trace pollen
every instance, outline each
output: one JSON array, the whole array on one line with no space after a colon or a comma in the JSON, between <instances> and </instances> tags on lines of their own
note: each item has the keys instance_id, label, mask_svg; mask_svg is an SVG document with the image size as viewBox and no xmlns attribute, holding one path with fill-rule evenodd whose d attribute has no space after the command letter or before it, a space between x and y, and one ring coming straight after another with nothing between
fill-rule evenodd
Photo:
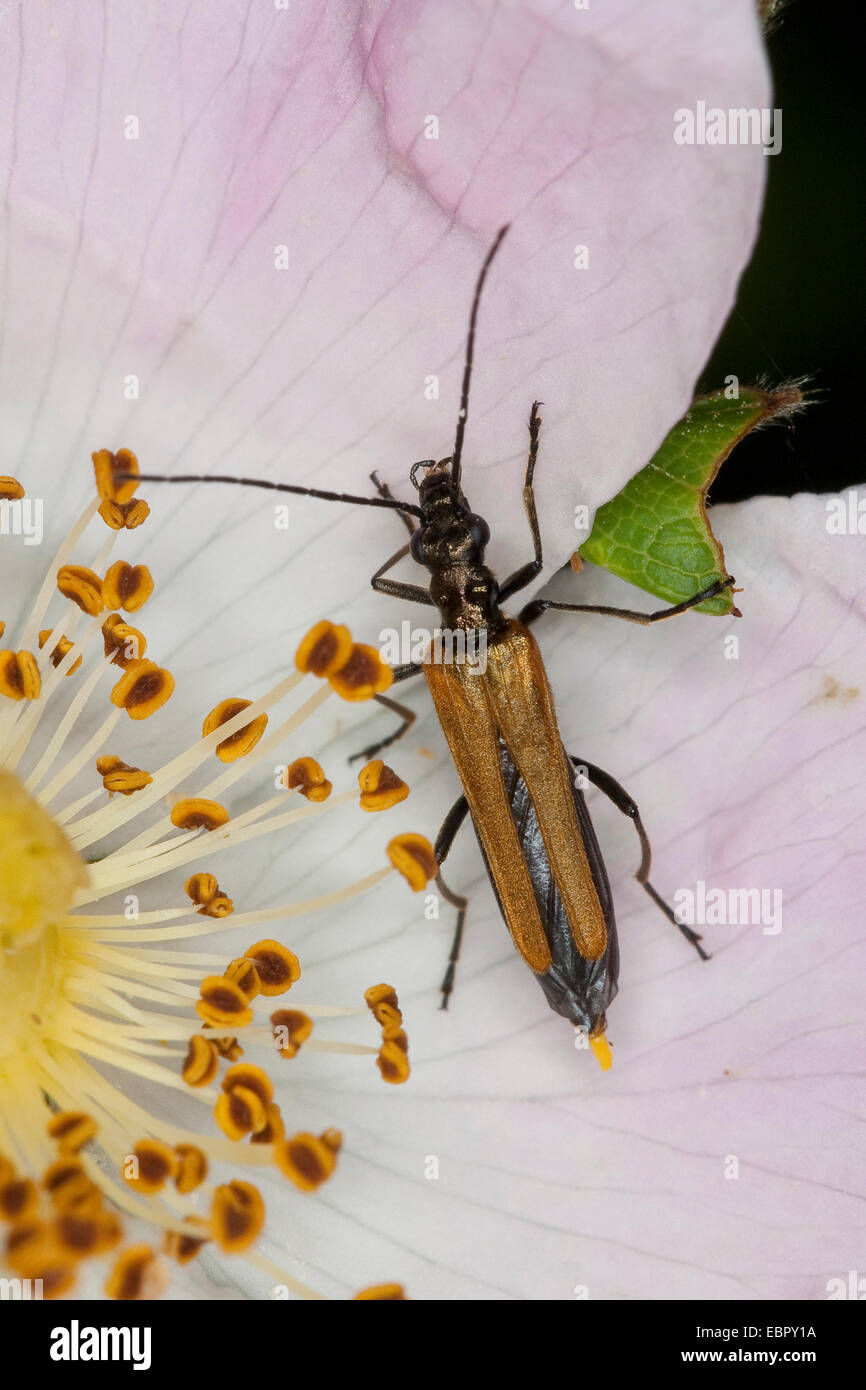
<instances>
[{"instance_id":1,"label":"pollen","mask_svg":"<svg viewBox=\"0 0 866 1390\"><path fill-rule=\"evenodd\" d=\"M234 909L233 901L220 890L217 880L212 874L199 873L190 877L183 887L200 914L214 918L222 918L231 914Z\"/></svg>"},{"instance_id":2,"label":"pollen","mask_svg":"<svg viewBox=\"0 0 866 1390\"><path fill-rule=\"evenodd\" d=\"M130 613L137 612L147 601L153 593L154 583L149 569L142 565L133 566L123 561L117 561L107 572L102 582L102 592L104 605L111 610L123 609Z\"/></svg>"},{"instance_id":3,"label":"pollen","mask_svg":"<svg viewBox=\"0 0 866 1390\"><path fill-rule=\"evenodd\" d=\"M250 1134L263 1129L267 1121L266 1107L260 1096L248 1087L240 1085L224 1091L217 1098L214 1109L214 1117L218 1125L230 1140L237 1141Z\"/></svg>"},{"instance_id":4,"label":"pollen","mask_svg":"<svg viewBox=\"0 0 866 1390\"><path fill-rule=\"evenodd\" d=\"M225 763L230 763L252 751L264 734L268 721L267 715L262 714L216 745L215 752L218 758ZM237 716L253 703L249 700L232 698L224 700L207 715L202 726L202 735L208 735Z\"/></svg>"},{"instance_id":5,"label":"pollen","mask_svg":"<svg viewBox=\"0 0 866 1390\"><path fill-rule=\"evenodd\" d=\"M204 1181L208 1174L208 1163L206 1155L200 1148L187 1144L176 1145L175 1153L177 1162L174 1178L176 1189L181 1195L185 1195L197 1189Z\"/></svg>"},{"instance_id":6,"label":"pollen","mask_svg":"<svg viewBox=\"0 0 866 1390\"><path fill-rule=\"evenodd\" d=\"M176 803L171 812L171 823L181 829L187 830L202 829L212 831L226 825L230 818L227 809L217 802L202 798L187 798Z\"/></svg>"},{"instance_id":7,"label":"pollen","mask_svg":"<svg viewBox=\"0 0 866 1390\"><path fill-rule=\"evenodd\" d=\"M152 1300L163 1292L168 1282L168 1273L157 1258L152 1248L144 1243L130 1247L119 1256L105 1285L105 1291L110 1298L122 1301Z\"/></svg>"},{"instance_id":8,"label":"pollen","mask_svg":"<svg viewBox=\"0 0 866 1390\"><path fill-rule=\"evenodd\" d=\"M306 1013L296 1010L276 1010L270 1017L275 1046L282 1057L290 1059L295 1057L303 1044L312 1034L314 1022Z\"/></svg>"},{"instance_id":9,"label":"pollen","mask_svg":"<svg viewBox=\"0 0 866 1390\"><path fill-rule=\"evenodd\" d=\"M393 672L374 647L353 642L348 629L323 619L309 631L297 649L295 661L298 670L327 680L333 690L346 701L365 701L389 688L393 681Z\"/></svg>"},{"instance_id":10,"label":"pollen","mask_svg":"<svg viewBox=\"0 0 866 1390\"><path fill-rule=\"evenodd\" d=\"M64 658L72 649L74 644L68 637L61 635L57 639L49 654L52 665L56 668L60 666ZM38 635L38 642L40 649L44 648L52 634L50 629L42 629ZM81 668L83 658L79 657L66 671L66 676L71 676Z\"/></svg>"},{"instance_id":11,"label":"pollen","mask_svg":"<svg viewBox=\"0 0 866 1390\"><path fill-rule=\"evenodd\" d=\"M96 760L96 767L105 788L110 794L119 793L127 797L136 791L142 790L153 782L151 774L139 768L130 766L116 756L104 755Z\"/></svg>"},{"instance_id":12,"label":"pollen","mask_svg":"<svg viewBox=\"0 0 866 1390\"><path fill-rule=\"evenodd\" d=\"M123 1164L123 1176L130 1185L142 1193L151 1194L161 1191L168 1181L175 1176L178 1166L177 1154L172 1147L160 1141L152 1140L141 1140Z\"/></svg>"},{"instance_id":13,"label":"pollen","mask_svg":"<svg viewBox=\"0 0 866 1390\"><path fill-rule=\"evenodd\" d=\"M162 1252L170 1256L181 1265L186 1265L196 1258L203 1247L211 1239L211 1228L209 1223L200 1218L188 1216L184 1220L184 1230L170 1230L165 1233Z\"/></svg>"},{"instance_id":14,"label":"pollen","mask_svg":"<svg viewBox=\"0 0 866 1390\"><path fill-rule=\"evenodd\" d=\"M135 721L149 718L169 700L175 688L174 680L170 673L150 660L136 660L130 664L111 692L111 702L126 712Z\"/></svg>"},{"instance_id":15,"label":"pollen","mask_svg":"<svg viewBox=\"0 0 866 1390\"><path fill-rule=\"evenodd\" d=\"M109 528L115 531L136 529L146 521L150 514L150 506L142 499L136 499L126 503L120 503L110 500L103 501L98 509L98 513Z\"/></svg>"},{"instance_id":16,"label":"pollen","mask_svg":"<svg viewBox=\"0 0 866 1390\"><path fill-rule=\"evenodd\" d=\"M589 1041L590 1048L603 1071L610 1070L613 1061L612 1050L604 1032L590 1034Z\"/></svg>"},{"instance_id":17,"label":"pollen","mask_svg":"<svg viewBox=\"0 0 866 1390\"><path fill-rule=\"evenodd\" d=\"M395 990L389 985L384 983L369 988L364 995L365 1002L379 1023L383 1025L394 1022L398 1023L402 1022L402 1014L399 1008L398 997Z\"/></svg>"},{"instance_id":18,"label":"pollen","mask_svg":"<svg viewBox=\"0 0 866 1390\"><path fill-rule=\"evenodd\" d=\"M188 1049L182 1068L182 1076L187 1085L194 1087L209 1085L218 1074L219 1056L215 1042L199 1033L190 1037Z\"/></svg>"},{"instance_id":19,"label":"pollen","mask_svg":"<svg viewBox=\"0 0 866 1390\"><path fill-rule=\"evenodd\" d=\"M343 1139L338 1131L326 1131L318 1137L306 1132L298 1133L275 1146L276 1161L281 1171L300 1190L310 1192L315 1190L331 1177L336 1165L336 1158Z\"/></svg>"},{"instance_id":20,"label":"pollen","mask_svg":"<svg viewBox=\"0 0 866 1390\"><path fill-rule=\"evenodd\" d=\"M228 1025L239 1028L244 1027L252 1021L253 1015L244 992L236 983L222 976L211 976L203 980L201 986L201 996L195 1006L199 1015L206 1023L216 1026Z\"/></svg>"},{"instance_id":21,"label":"pollen","mask_svg":"<svg viewBox=\"0 0 866 1390\"><path fill-rule=\"evenodd\" d=\"M378 651L371 646L354 643L347 661L339 670L328 676L329 684L340 697L348 701L364 701L388 689L393 681L393 673L389 665L383 662Z\"/></svg>"},{"instance_id":22,"label":"pollen","mask_svg":"<svg viewBox=\"0 0 866 1390\"><path fill-rule=\"evenodd\" d=\"M57 1113L48 1123L45 1130L48 1136L56 1141L59 1151L63 1154L75 1154L96 1135L97 1129L96 1123L90 1115L74 1111Z\"/></svg>"},{"instance_id":23,"label":"pollen","mask_svg":"<svg viewBox=\"0 0 866 1390\"><path fill-rule=\"evenodd\" d=\"M250 1136L250 1143L259 1144L275 1145L285 1137L285 1127L279 1106L272 1101L266 1107L266 1120L264 1126Z\"/></svg>"},{"instance_id":24,"label":"pollen","mask_svg":"<svg viewBox=\"0 0 866 1390\"><path fill-rule=\"evenodd\" d=\"M247 1249L256 1239L264 1226L265 1210L261 1194L254 1185L240 1181L234 1181L216 1188L210 1214L212 1235L225 1253L236 1253Z\"/></svg>"},{"instance_id":25,"label":"pollen","mask_svg":"<svg viewBox=\"0 0 866 1390\"><path fill-rule=\"evenodd\" d=\"M107 449L99 450L91 454L97 491L102 502L113 502L122 506L130 502L138 486L137 477L140 470L136 455L126 448L122 448L115 453ZM134 475L125 477L123 481L118 481L118 475Z\"/></svg>"},{"instance_id":26,"label":"pollen","mask_svg":"<svg viewBox=\"0 0 866 1390\"><path fill-rule=\"evenodd\" d=\"M323 770L317 761L310 757L301 757L290 764L283 775L283 784L290 790L296 790L308 800L314 802L321 802L328 799L333 789L332 783L327 779Z\"/></svg>"},{"instance_id":27,"label":"pollen","mask_svg":"<svg viewBox=\"0 0 866 1390\"><path fill-rule=\"evenodd\" d=\"M19 651L6 650L0 652L0 693L10 699L17 701L26 700L33 701L39 698L41 691L41 677L35 657L28 651Z\"/></svg>"},{"instance_id":28,"label":"pollen","mask_svg":"<svg viewBox=\"0 0 866 1390\"><path fill-rule=\"evenodd\" d=\"M406 833L391 840L387 847L387 854L392 864L404 877L414 891L418 892L423 890L427 883L436 877L439 867L432 845L425 837L412 833Z\"/></svg>"},{"instance_id":29,"label":"pollen","mask_svg":"<svg viewBox=\"0 0 866 1390\"><path fill-rule=\"evenodd\" d=\"M254 962L260 979L262 994L268 997L276 996L287 992L300 977L301 973L298 958L291 951L276 940L268 939L258 942L246 951L246 958Z\"/></svg>"},{"instance_id":30,"label":"pollen","mask_svg":"<svg viewBox=\"0 0 866 1390\"><path fill-rule=\"evenodd\" d=\"M0 500L5 501L12 501L21 500L25 495L25 488L13 477L4 475L0 477Z\"/></svg>"},{"instance_id":31,"label":"pollen","mask_svg":"<svg viewBox=\"0 0 866 1390\"><path fill-rule=\"evenodd\" d=\"M261 992L261 979L254 962L246 958L239 957L229 963L224 973L224 978L232 981L240 988L246 1000L251 1003Z\"/></svg>"},{"instance_id":32,"label":"pollen","mask_svg":"<svg viewBox=\"0 0 866 1390\"><path fill-rule=\"evenodd\" d=\"M352 651L352 639L348 628L323 620L315 625L306 635L297 650L295 659L298 670L322 678L327 677L341 669L349 659Z\"/></svg>"},{"instance_id":33,"label":"pollen","mask_svg":"<svg viewBox=\"0 0 866 1390\"><path fill-rule=\"evenodd\" d=\"M410 1072L409 1062L404 1048L394 1041L383 1042L377 1058L377 1063L383 1080L390 1084L402 1084L408 1079Z\"/></svg>"},{"instance_id":34,"label":"pollen","mask_svg":"<svg viewBox=\"0 0 866 1390\"><path fill-rule=\"evenodd\" d=\"M358 1292L355 1296L354 1301L406 1301L407 1297L403 1286L395 1283L370 1286Z\"/></svg>"},{"instance_id":35,"label":"pollen","mask_svg":"<svg viewBox=\"0 0 866 1390\"><path fill-rule=\"evenodd\" d=\"M89 568L73 565L65 565L58 568L56 581L59 592L74 603L85 613L91 616L99 616L104 610L105 606L102 589L102 580Z\"/></svg>"},{"instance_id":36,"label":"pollen","mask_svg":"<svg viewBox=\"0 0 866 1390\"><path fill-rule=\"evenodd\" d=\"M358 781L361 792L360 805L364 811L375 812L387 809L406 799L409 794L409 787L395 772L380 759L367 764L359 773Z\"/></svg>"},{"instance_id":37,"label":"pollen","mask_svg":"<svg viewBox=\"0 0 866 1390\"><path fill-rule=\"evenodd\" d=\"M124 622L118 613L112 613L104 622L101 629L104 640L104 655L110 657L113 663L126 669L143 658L147 648L147 642L141 631Z\"/></svg>"}]
</instances>

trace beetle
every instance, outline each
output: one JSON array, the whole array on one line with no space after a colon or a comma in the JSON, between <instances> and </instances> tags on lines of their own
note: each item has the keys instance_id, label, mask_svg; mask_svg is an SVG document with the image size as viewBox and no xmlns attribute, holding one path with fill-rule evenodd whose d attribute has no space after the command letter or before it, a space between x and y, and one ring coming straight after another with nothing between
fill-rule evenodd
<instances>
[{"instance_id":1,"label":"beetle","mask_svg":"<svg viewBox=\"0 0 866 1390\"><path fill-rule=\"evenodd\" d=\"M374 591L438 608L445 630L484 638L486 666L437 660L431 645L423 660L393 667L395 683L423 673L464 791L444 820L435 844L438 889L457 910L456 927L442 988L442 1008L448 1007L463 937L467 900L447 887L440 870L468 813L471 818L490 880L515 947L536 976L551 1008L581 1030L604 1069L612 1057L605 1035L606 1012L618 989L619 953L614 906L604 861L583 794L584 778L601 790L634 824L642 851L636 879L704 961L708 959L698 934L681 922L650 882L651 846L636 802L610 774L565 750L542 657L530 627L547 610L600 614L646 625L684 613L735 584L732 575L712 583L686 601L652 612L534 598L515 619L507 617L502 606L543 571L543 551L533 492L541 428L540 401L532 403L523 496L534 556L499 584L484 559L491 532L485 520L471 509L461 487L461 468L479 308L489 268L509 228L499 230L478 275L471 307L455 442L449 457L417 461L409 470L418 503L400 501L372 474L378 496L356 496L267 480L208 475L139 475L140 481L225 482L398 511L410 533L409 540L371 576ZM379 694L375 698L402 718L398 730L355 756L370 758L403 735L414 720L413 712ZM408 555L430 573L428 587L387 578L387 572Z\"/></svg>"}]
</instances>

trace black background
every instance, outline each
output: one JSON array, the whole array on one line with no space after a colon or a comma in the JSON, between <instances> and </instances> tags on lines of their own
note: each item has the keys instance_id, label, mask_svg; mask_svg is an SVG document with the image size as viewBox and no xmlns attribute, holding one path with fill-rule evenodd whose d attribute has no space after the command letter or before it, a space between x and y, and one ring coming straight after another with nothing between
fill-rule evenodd
<instances>
[{"instance_id":1,"label":"black background","mask_svg":"<svg viewBox=\"0 0 866 1390\"><path fill-rule=\"evenodd\" d=\"M741 282L737 303L701 377L698 390L721 389L726 375L735 373L743 386L762 380L772 385L807 374L813 402L791 425L776 425L746 438L724 464L711 490L712 502L734 501L760 494L835 491L866 480L861 374L858 358L864 323L863 175L862 94L866 78L860 61L861 45L849 32L846 50L845 27L837 7L796 0L783 11L767 43L775 81L774 105L783 111L783 142L780 154L769 158L767 196L756 250Z\"/></svg>"}]
</instances>

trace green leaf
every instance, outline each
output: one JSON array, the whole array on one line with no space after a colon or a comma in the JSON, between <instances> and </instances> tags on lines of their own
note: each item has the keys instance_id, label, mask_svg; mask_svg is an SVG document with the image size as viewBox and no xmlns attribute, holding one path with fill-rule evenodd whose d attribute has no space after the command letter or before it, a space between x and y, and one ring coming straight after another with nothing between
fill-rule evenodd
<instances>
[{"instance_id":1,"label":"green leaf","mask_svg":"<svg viewBox=\"0 0 866 1390\"><path fill-rule=\"evenodd\" d=\"M706 510L706 494L722 463L744 436L766 421L792 415L804 402L797 383L773 391L740 387L738 399L727 399L722 391L697 398L685 416L672 429L651 461L609 502L598 509L590 536L579 549L579 556L676 605L729 574L721 546L713 534ZM738 614L730 591L704 602L694 611L718 615Z\"/></svg>"}]
</instances>

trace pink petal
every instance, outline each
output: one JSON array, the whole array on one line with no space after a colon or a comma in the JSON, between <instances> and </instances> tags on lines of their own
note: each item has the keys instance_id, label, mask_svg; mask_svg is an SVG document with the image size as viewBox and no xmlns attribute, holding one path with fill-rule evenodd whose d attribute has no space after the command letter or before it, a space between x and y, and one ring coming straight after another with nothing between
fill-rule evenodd
<instances>
[{"instance_id":1,"label":"pink petal","mask_svg":"<svg viewBox=\"0 0 866 1390\"><path fill-rule=\"evenodd\" d=\"M395 1098L370 1081L358 1098L356 1074L332 1104L354 1141L332 1203L365 1227L362 1249L341 1256L341 1274L350 1283L365 1270L405 1279L414 1297L571 1299L578 1284L600 1298L823 1299L828 1280L859 1266L863 1198L858 1126L859 1062L863 1052L864 874L862 769L866 752L863 712L866 672L859 537L827 535L825 499L804 496L716 509L713 515L742 592L743 621L726 623L690 615L646 630L599 618L548 617L537 629L555 683L566 745L619 777L641 805L655 850L653 882L670 899L679 887L778 888L782 893L782 931L766 934L761 924L703 928L712 960L704 965L630 878L639 857L631 826L596 793L590 795L616 898L623 962L620 993L608 1013L614 1068L604 1075L547 1004L508 940L467 829L447 866L447 881L472 897L465 948L451 1012L440 1014L437 993L453 925L450 909L432 923L399 883L366 908L309 934L308 971L355 982L362 962L372 978L381 967L398 989L411 1041L413 1079ZM431 833L458 791L429 715L410 742L440 752L440 774L424 780L425 761L408 747L390 760L420 791L413 824ZM568 584L573 600L621 602L629 590L590 568ZM724 657L727 635L739 637L739 659ZM424 1176L430 1155L439 1159L439 1179ZM739 1178L725 1178L732 1156L739 1161Z\"/></svg>"},{"instance_id":2,"label":"pink petal","mask_svg":"<svg viewBox=\"0 0 866 1390\"><path fill-rule=\"evenodd\" d=\"M766 161L758 146L684 147L673 143L674 111L702 99L728 107L768 104L767 72L752 0L569 7L381 3L182 7L163 1L143 8L87 4L22 7L3 44L0 131L7 180L3 431L6 468L54 499L60 472L68 505L87 492L90 449L127 444L151 470L243 473L366 491L373 466L405 494L408 464L452 448L468 306L482 256L502 222L513 221L483 305L466 461L467 494L495 523L494 565L504 574L529 555L520 493L531 399L546 401L538 495L549 564L561 562L575 545L574 507L594 509L642 465L683 408L727 310L754 234ZM233 630L264 637L236 608L238 571L247 590L280 572L303 546L317 582L293 589L298 625L344 606L402 532L395 520L310 503L293 505L291 542L273 532L272 498L201 489L195 496L152 491L167 550L161 579L190 547L204 549L216 523L231 518L231 566L206 554L196 572ZM312 543L324 533L338 541L341 565L323 565ZM590 269L574 269L574 248L589 246ZM439 140L424 138L426 116L439 116ZM425 399L425 378L440 377L440 399ZM275 270L275 247L288 246L289 269ZM124 398L128 377L139 377L140 400ZM138 139L127 139L129 116L139 120Z\"/></svg>"}]
</instances>

